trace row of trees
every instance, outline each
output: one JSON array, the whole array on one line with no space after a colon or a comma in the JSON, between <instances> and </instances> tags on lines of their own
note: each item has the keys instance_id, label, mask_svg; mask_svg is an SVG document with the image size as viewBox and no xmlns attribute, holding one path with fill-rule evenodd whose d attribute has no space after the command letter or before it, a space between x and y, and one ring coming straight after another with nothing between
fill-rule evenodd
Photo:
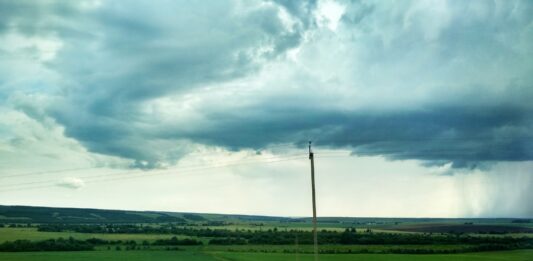
<instances>
[{"instance_id":1,"label":"row of trees","mask_svg":"<svg viewBox=\"0 0 533 261\"><path fill-rule=\"evenodd\" d=\"M312 233L308 231L295 230L279 231L277 229L261 230L238 230L199 228L176 227L171 225L159 227L134 225L76 225L53 224L49 225L39 225L38 231L51 231L56 232L67 231L83 233L112 233L135 234L163 234L182 235L191 237L210 238L212 243L221 245L256 244L278 245L293 244L297 237L301 244L312 244ZM319 241L324 244L361 244L378 245L407 244L467 244L471 245L488 244L499 244L506 245L518 243L525 244L533 244L533 239L526 237L491 237L487 236L479 237L464 235L446 235L387 233L373 233L369 231L363 233L359 233L354 229L347 229L343 232L331 231L323 230L318 233Z\"/></svg>"},{"instance_id":2,"label":"row of trees","mask_svg":"<svg viewBox=\"0 0 533 261\"><path fill-rule=\"evenodd\" d=\"M289 245L294 243L297 237L300 244L312 244L312 232L298 230L280 231L276 229L262 230L237 230L219 229L178 227L170 225L161 227L134 225L76 225L53 224L38 226L39 231L68 231L84 233L114 233L137 234L163 234L182 235L192 237L211 238L210 244L223 245L261 244L270 245ZM533 239L526 237L479 237L464 235L446 235L386 233L373 233L369 231L360 234L354 229L347 229L343 232L321 230L319 234L319 241L323 244L338 244L391 245L395 244L402 245L456 244L479 245L483 244L502 245L514 245L527 246L533 244ZM159 241L158 245L175 245L176 241L170 242ZM178 244L186 244L184 241Z\"/></svg>"},{"instance_id":3,"label":"row of trees","mask_svg":"<svg viewBox=\"0 0 533 261\"><path fill-rule=\"evenodd\" d=\"M58 239L52 239L41 241L18 240L14 241L7 241L1 244L0 245L0 252L15 252L38 251L81 251L92 250L94 249L94 245L86 241L76 240L72 238L66 239L60 238Z\"/></svg>"},{"instance_id":4,"label":"row of trees","mask_svg":"<svg viewBox=\"0 0 533 261\"><path fill-rule=\"evenodd\" d=\"M121 249L121 245L124 245L128 249L135 249L137 245L137 242L133 240L128 240L124 241L120 240L106 240L95 238L84 240L77 240L71 237L67 239L60 238L56 239L51 239L40 241L19 240L13 241L7 241L1 244L0 245L0 252L19 252L42 251L85 251L94 250L94 247L101 245L116 245L117 250ZM142 243L143 246L183 246L202 245L202 242L194 239L178 239L176 236L169 239L158 239L150 244L147 240Z\"/></svg>"}]
</instances>

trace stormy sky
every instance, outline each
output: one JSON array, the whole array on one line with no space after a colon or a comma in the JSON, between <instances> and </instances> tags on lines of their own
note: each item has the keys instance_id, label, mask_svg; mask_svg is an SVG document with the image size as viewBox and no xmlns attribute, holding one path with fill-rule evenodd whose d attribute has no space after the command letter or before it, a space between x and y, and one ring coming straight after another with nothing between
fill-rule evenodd
<instances>
[{"instance_id":1,"label":"stormy sky","mask_svg":"<svg viewBox=\"0 0 533 261\"><path fill-rule=\"evenodd\" d=\"M309 215L309 163L305 156L307 141L312 140L317 157L317 185L319 215L336 216L533 217L533 207L528 203L533 196L533 5L532 1L283 1L96 1L30 1L0 0L0 204L92 207L303 216Z\"/></svg>"}]
</instances>

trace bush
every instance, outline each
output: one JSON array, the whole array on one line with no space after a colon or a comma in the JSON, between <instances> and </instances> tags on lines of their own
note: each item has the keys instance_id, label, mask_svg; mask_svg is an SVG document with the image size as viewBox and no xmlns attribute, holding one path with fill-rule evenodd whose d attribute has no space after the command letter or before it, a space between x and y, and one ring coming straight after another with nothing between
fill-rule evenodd
<instances>
[{"instance_id":1,"label":"bush","mask_svg":"<svg viewBox=\"0 0 533 261\"><path fill-rule=\"evenodd\" d=\"M212 239L209 241L209 245L243 245L247 244L247 241L245 239L239 238L215 238L217 239Z\"/></svg>"},{"instance_id":2,"label":"bush","mask_svg":"<svg viewBox=\"0 0 533 261\"><path fill-rule=\"evenodd\" d=\"M184 239L180 240L175 237L175 236L169 239L159 239L154 242L153 245L160 245L173 246L182 245L186 246L196 245L200 245L204 244L200 241L193 239Z\"/></svg>"}]
</instances>

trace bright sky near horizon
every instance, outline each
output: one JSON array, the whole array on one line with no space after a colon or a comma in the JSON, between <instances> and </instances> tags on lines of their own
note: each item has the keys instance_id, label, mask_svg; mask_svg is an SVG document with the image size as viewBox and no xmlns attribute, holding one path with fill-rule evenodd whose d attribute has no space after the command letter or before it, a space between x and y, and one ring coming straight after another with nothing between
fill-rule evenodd
<instances>
[{"instance_id":1,"label":"bright sky near horizon","mask_svg":"<svg viewBox=\"0 0 533 261\"><path fill-rule=\"evenodd\" d=\"M316 153L318 216L441 217L533 217L533 15L533 1L492 1L351 1L335 0L301 1L268 0L176 1L124 1L102 0L58 1L0 0L0 204L272 215L307 216L311 214L309 165L306 143L312 139Z\"/></svg>"}]
</instances>

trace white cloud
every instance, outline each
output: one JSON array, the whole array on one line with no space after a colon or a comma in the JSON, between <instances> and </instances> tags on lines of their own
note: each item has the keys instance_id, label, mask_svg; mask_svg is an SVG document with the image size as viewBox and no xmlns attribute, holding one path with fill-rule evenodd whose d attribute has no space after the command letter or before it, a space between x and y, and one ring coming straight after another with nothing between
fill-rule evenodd
<instances>
[{"instance_id":1,"label":"white cloud","mask_svg":"<svg viewBox=\"0 0 533 261\"><path fill-rule=\"evenodd\" d=\"M343 5L331 0L321 0L318 4L317 11L316 9L317 22L319 26L324 26L328 27L331 31L336 31L337 27L342 16L344 14L345 8Z\"/></svg>"},{"instance_id":2,"label":"white cloud","mask_svg":"<svg viewBox=\"0 0 533 261\"><path fill-rule=\"evenodd\" d=\"M56 184L57 186L72 189L78 189L83 187L84 185L85 187L85 182L81 179L77 178L69 177L68 178L64 178L64 179L60 181Z\"/></svg>"}]
</instances>

